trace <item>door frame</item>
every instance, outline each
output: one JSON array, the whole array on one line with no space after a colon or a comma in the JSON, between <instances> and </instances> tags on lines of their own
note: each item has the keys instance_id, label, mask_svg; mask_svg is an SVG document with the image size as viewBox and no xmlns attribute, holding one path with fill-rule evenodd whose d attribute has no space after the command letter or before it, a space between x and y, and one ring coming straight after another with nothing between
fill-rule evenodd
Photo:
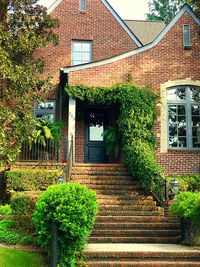
<instances>
[{"instance_id":1,"label":"door frame","mask_svg":"<svg viewBox=\"0 0 200 267\"><path fill-rule=\"evenodd\" d=\"M89 107L85 109L85 122L84 120L85 126L85 135L84 152L85 150L84 157L84 162L87 163L93 163L89 161L88 145L89 139L89 127L88 122L89 124L88 116L89 112L93 111L100 112L105 115L105 122L104 126L106 130L108 128L109 116L109 110L108 108L94 107ZM102 162L100 163L99 164L108 163L108 156L106 154L105 139L105 135L104 138L104 149L105 147L104 159L103 163ZM96 143L100 141L89 141Z\"/></svg>"}]
</instances>

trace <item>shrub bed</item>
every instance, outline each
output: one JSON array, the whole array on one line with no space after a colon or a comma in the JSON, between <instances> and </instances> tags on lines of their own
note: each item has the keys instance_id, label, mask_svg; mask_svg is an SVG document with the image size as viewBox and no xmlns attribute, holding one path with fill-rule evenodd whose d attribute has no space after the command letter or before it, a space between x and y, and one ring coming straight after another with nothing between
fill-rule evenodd
<instances>
[{"instance_id":1,"label":"shrub bed","mask_svg":"<svg viewBox=\"0 0 200 267\"><path fill-rule=\"evenodd\" d=\"M195 193L189 192L182 192L177 196L177 200L173 203L172 204L170 208L171 208L171 214L174 216L176 216L188 218L195 224L199 224L200 226L200 193L198 192L193 192Z\"/></svg>"},{"instance_id":2,"label":"shrub bed","mask_svg":"<svg viewBox=\"0 0 200 267\"><path fill-rule=\"evenodd\" d=\"M39 198L34 212L33 219L35 225L39 243L43 246L50 246L51 233L50 235L52 220L58 225L58 258L59 266L61 267L67 266L72 267L76 266L76 263L80 256L86 242L87 238L93 227L94 220L98 210L97 207L96 193L84 186L79 184L68 183L66 184L58 184L50 186L47 189Z\"/></svg>"},{"instance_id":3,"label":"shrub bed","mask_svg":"<svg viewBox=\"0 0 200 267\"><path fill-rule=\"evenodd\" d=\"M13 171L7 171L5 174L6 181L7 187L8 190L23 191L41 190L45 190L49 185L53 184L58 177L61 173L60 171L48 170L15 170Z\"/></svg>"}]
</instances>

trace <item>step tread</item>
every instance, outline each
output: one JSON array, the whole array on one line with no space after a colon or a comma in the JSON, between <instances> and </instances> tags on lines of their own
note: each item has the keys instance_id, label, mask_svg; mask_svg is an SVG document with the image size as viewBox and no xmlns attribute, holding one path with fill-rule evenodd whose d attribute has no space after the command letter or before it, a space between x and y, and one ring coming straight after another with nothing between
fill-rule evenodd
<instances>
[{"instance_id":1,"label":"step tread","mask_svg":"<svg viewBox=\"0 0 200 267\"><path fill-rule=\"evenodd\" d=\"M138 261L140 262L134 261L128 261L130 262L124 261L116 262L110 261L100 262L102 261L97 261L91 262L93 261L88 261L87 263L88 267L125 267L123 266L133 267L137 266L144 267L166 267L168 266L173 267L171 266L178 267L188 267L193 266L195 267L200 266L200 262L199 261L195 262L187 261L189 262L185 262L177 261L179 262L173 261L147 261L149 262L143 261Z\"/></svg>"}]
</instances>

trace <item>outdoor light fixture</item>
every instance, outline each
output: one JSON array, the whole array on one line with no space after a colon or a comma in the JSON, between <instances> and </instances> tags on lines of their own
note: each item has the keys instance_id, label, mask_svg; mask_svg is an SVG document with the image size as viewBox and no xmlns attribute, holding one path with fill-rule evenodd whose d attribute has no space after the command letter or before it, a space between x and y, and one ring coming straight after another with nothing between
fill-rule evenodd
<instances>
[{"instance_id":1,"label":"outdoor light fixture","mask_svg":"<svg viewBox=\"0 0 200 267\"><path fill-rule=\"evenodd\" d=\"M176 178L175 178L170 185L171 185L172 191L174 195L174 201L176 199L180 189L180 185Z\"/></svg>"},{"instance_id":2,"label":"outdoor light fixture","mask_svg":"<svg viewBox=\"0 0 200 267\"><path fill-rule=\"evenodd\" d=\"M67 182L62 178L62 175L60 176L59 177L56 181L56 184L65 183Z\"/></svg>"}]
</instances>

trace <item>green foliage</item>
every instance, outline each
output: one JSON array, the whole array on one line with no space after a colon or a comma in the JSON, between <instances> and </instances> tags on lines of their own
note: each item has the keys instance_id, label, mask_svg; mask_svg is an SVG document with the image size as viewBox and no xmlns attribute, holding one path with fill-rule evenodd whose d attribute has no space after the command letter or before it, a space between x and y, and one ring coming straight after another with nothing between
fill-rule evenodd
<instances>
[{"instance_id":1,"label":"green foliage","mask_svg":"<svg viewBox=\"0 0 200 267\"><path fill-rule=\"evenodd\" d=\"M5 174L7 186L8 189L11 189L17 191L24 191L39 190L43 190L49 185L53 184L60 174L60 171L44 170L16 170L14 171L7 171Z\"/></svg>"},{"instance_id":2,"label":"green foliage","mask_svg":"<svg viewBox=\"0 0 200 267\"><path fill-rule=\"evenodd\" d=\"M170 187L170 183L176 178L180 185L180 190L183 191L192 191L194 192L195 190L200 191L200 175L183 175L177 176L173 175L169 175L167 178L168 182L168 187Z\"/></svg>"},{"instance_id":3,"label":"green foliage","mask_svg":"<svg viewBox=\"0 0 200 267\"><path fill-rule=\"evenodd\" d=\"M34 238L32 236L28 235L27 236L23 236L21 240L21 243L24 245L29 245L34 244Z\"/></svg>"},{"instance_id":4,"label":"green foliage","mask_svg":"<svg viewBox=\"0 0 200 267\"><path fill-rule=\"evenodd\" d=\"M0 214L3 215L11 215L12 214L12 210L9 204L4 204L6 205L1 205L0 208Z\"/></svg>"},{"instance_id":5,"label":"green foliage","mask_svg":"<svg viewBox=\"0 0 200 267\"><path fill-rule=\"evenodd\" d=\"M41 119L39 120L35 118L35 124L37 133L36 136L36 141L40 141L45 147L46 145L46 141L47 139L51 139L56 141L60 141L61 139L61 129L64 125L64 123L60 121L56 121L52 123L49 119Z\"/></svg>"},{"instance_id":6,"label":"green foliage","mask_svg":"<svg viewBox=\"0 0 200 267\"><path fill-rule=\"evenodd\" d=\"M8 244L18 244L18 243L20 239L20 235L17 233L12 229L9 229L13 227L12 221L10 220L3 220L1 221L0 222L0 242L6 242Z\"/></svg>"},{"instance_id":7,"label":"green foliage","mask_svg":"<svg viewBox=\"0 0 200 267\"><path fill-rule=\"evenodd\" d=\"M47 9L41 6L37 5L37 0L28 0L8 1L0 0L1 11L0 24L0 123L1 127L0 136L0 156L2 160L0 162L0 168L6 164L11 164L15 162L20 151L22 144L25 140L31 142L36 138L36 132L34 124L33 109L33 102L41 102L41 93L44 93L51 88L51 78L48 74L43 76L45 63L41 57L34 58L33 55L36 49L59 43L58 39L53 30L59 26L58 20L55 19L47 13ZM8 14L11 14L7 20ZM8 8L11 12L7 12Z\"/></svg>"},{"instance_id":8,"label":"green foliage","mask_svg":"<svg viewBox=\"0 0 200 267\"><path fill-rule=\"evenodd\" d=\"M171 213L174 217L175 216L190 218L194 224L200 224L200 193L198 192L193 192L195 193L189 192L182 192L177 196L177 200L171 205Z\"/></svg>"},{"instance_id":9,"label":"green foliage","mask_svg":"<svg viewBox=\"0 0 200 267\"><path fill-rule=\"evenodd\" d=\"M49 246L51 235L50 235L52 220L58 225L58 252L59 266L65 266L74 267L79 256L85 245L87 237L91 232L97 211L97 201L95 193L84 186L79 184L68 183L66 184L60 184L49 186L45 192L40 196L34 212L33 219L35 225L39 243L43 246Z\"/></svg>"},{"instance_id":10,"label":"green foliage","mask_svg":"<svg viewBox=\"0 0 200 267\"><path fill-rule=\"evenodd\" d=\"M187 3L190 5L192 4L192 0L150 0L148 3L148 5L150 13L147 13L147 19L150 20L161 20L165 22L167 24L173 19L176 14L186 2Z\"/></svg>"},{"instance_id":11,"label":"green foliage","mask_svg":"<svg viewBox=\"0 0 200 267\"><path fill-rule=\"evenodd\" d=\"M10 205L13 213L15 215L23 215L25 212L28 206L29 201L30 197L28 196L23 195L18 193L19 194L16 194L13 200L12 200Z\"/></svg>"},{"instance_id":12,"label":"green foliage","mask_svg":"<svg viewBox=\"0 0 200 267\"><path fill-rule=\"evenodd\" d=\"M154 126L154 122L156 118L156 100L158 99L158 95L154 94L150 88L139 88L131 83L123 84L116 85L110 88L92 87L87 87L82 85L66 87L65 90L69 96L82 100L86 100L92 103L98 103L107 104L116 103L120 104L119 129L120 134L122 137L122 146L124 153L124 161L133 177L138 178L141 184L145 186L146 189L154 194L160 191L164 183L162 177L163 173L156 161L154 150L155 148L155 139L153 131Z\"/></svg>"},{"instance_id":13,"label":"green foliage","mask_svg":"<svg viewBox=\"0 0 200 267\"><path fill-rule=\"evenodd\" d=\"M116 122L113 126L109 126L103 133L103 137L104 135L106 138L106 154L108 155L112 155L116 158L119 154L120 142L121 133L120 133L118 124Z\"/></svg>"}]
</instances>

